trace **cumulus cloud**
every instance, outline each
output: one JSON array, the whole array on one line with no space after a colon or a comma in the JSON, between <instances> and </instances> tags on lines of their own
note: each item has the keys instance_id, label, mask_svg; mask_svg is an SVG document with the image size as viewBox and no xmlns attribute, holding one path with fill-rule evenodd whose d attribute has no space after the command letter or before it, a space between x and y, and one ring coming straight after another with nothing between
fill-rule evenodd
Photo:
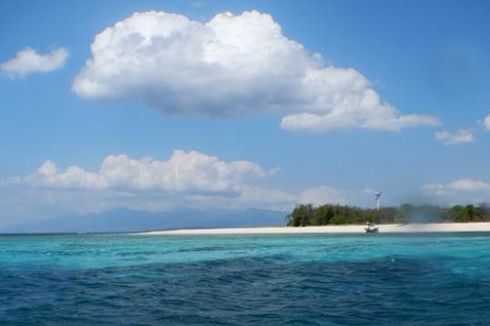
<instances>
[{"instance_id":1,"label":"cumulus cloud","mask_svg":"<svg viewBox=\"0 0 490 326\"><path fill-rule=\"evenodd\" d=\"M435 138L440 141L445 145L458 145L462 144L471 143L475 141L475 131L470 129L459 129L457 132L453 133L445 131L435 133Z\"/></svg>"},{"instance_id":2,"label":"cumulus cloud","mask_svg":"<svg viewBox=\"0 0 490 326\"><path fill-rule=\"evenodd\" d=\"M490 182L488 182L476 179L466 178L444 183L430 183L423 186L422 191L424 195L435 200L438 200L450 204L475 203L490 202Z\"/></svg>"},{"instance_id":3,"label":"cumulus cloud","mask_svg":"<svg viewBox=\"0 0 490 326\"><path fill-rule=\"evenodd\" d=\"M56 49L49 53L45 54L38 54L35 49L27 48L22 50L17 53L16 57L9 60L1 64L0 65L0 70L4 73L12 77L23 77L33 73L49 72L57 69L63 66L69 55L69 53L67 49L61 47Z\"/></svg>"},{"instance_id":4,"label":"cumulus cloud","mask_svg":"<svg viewBox=\"0 0 490 326\"><path fill-rule=\"evenodd\" d=\"M432 116L413 114L403 115L393 106L381 99L366 77L356 70L325 65L320 54L310 54L301 44L284 36L280 26L270 15L252 11L236 15L227 12L219 14L206 23L191 20L182 15L151 11L153 12L138 12L99 33L95 38L91 46L92 55L73 82L72 88L79 96L96 99L130 100L142 102L167 114L229 117L251 114L277 114L282 116L281 127L288 130L299 130L322 132L334 129L358 128L396 131L404 128L438 124L438 120Z\"/></svg>"},{"instance_id":5,"label":"cumulus cloud","mask_svg":"<svg viewBox=\"0 0 490 326\"><path fill-rule=\"evenodd\" d=\"M175 150L168 160L157 160L149 158L135 159L123 154L107 156L96 170L90 171L76 165L60 169L53 161L45 161L34 173L24 176L12 177L0 180L0 211L11 216L35 217L40 215L73 214L103 211L114 208L123 207L140 210L159 211L180 207L203 208L258 208L288 210L301 203L323 204L327 203L338 204L352 203L353 197L346 192L324 185L298 192L291 192L265 187L261 184L277 172L277 168L267 171L258 164L250 161L224 161L214 156L192 151Z\"/></svg>"},{"instance_id":6,"label":"cumulus cloud","mask_svg":"<svg viewBox=\"0 0 490 326\"><path fill-rule=\"evenodd\" d=\"M258 164L247 161L240 161L224 162L215 157L194 151L186 152L176 149L168 161L162 161L145 158L139 160L133 159L125 155L109 155L103 161L98 171L94 172L87 171L77 166L72 166L60 171L53 162L47 161L34 173L25 177L10 178L3 182L14 184L22 184L34 187L49 188L81 189L92 190L123 189L141 191L150 191L154 190L170 192L218 192L237 191L245 179L265 177L266 173Z\"/></svg>"}]
</instances>

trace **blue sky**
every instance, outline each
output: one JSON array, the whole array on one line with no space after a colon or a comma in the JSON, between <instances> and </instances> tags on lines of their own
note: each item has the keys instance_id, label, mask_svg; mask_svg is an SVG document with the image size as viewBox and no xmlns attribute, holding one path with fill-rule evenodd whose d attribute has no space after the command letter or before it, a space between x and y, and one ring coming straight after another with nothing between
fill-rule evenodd
<instances>
[{"instance_id":1,"label":"blue sky","mask_svg":"<svg viewBox=\"0 0 490 326\"><path fill-rule=\"evenodd\" d=\"M0 76L0 224L6 225L20 220L104 210L122 206L139 209L161 210L179 206L205 207L212 206L287 209L300 202L334 202L368 206L373 204L372 191L382 190L384 205L419 201L451 204L458 201L479 202L490 200L489 150L490 138L490 94L487 89L490 84L488 2L478 1L205 1L1 1L0 6L0 62L2 69ZM114 32L109 47L96 54L90 49L96 35L139 12L151 11L177 14L199 24L182 32L185 39L173 49L162 39L134 53L135 39L123 44ZM229 11L234 16L219 23L233 43L263 49L229 58L219 44L210 66L194 65L193 52L182 52L202 41L200 33L208 33L205 24L219 14ZM244 43L258 32L249 28L257 22L267 34L277 25L283 41L271 44L267 36ZM118 71L113 80L103 74L108 50L120 54L109 62ZM379 100L368 106L349 106L367 93L379 95ZM308 71L318 72L330 85L328 89L304 78ZM109 93L75 86L77 80L109 87ZM42 63L19 61L19 52L29 48ZM101 163L111 155L117 158L118 169L102 172ZM242 21L244 11L257 11L236 30L225 24ZM320 120L333 110L340 114L340 120ZM303 114L315 114L314 125L303 124ZM415 122L408 124L398 118L416 114ZM48 161L56 164L57 169L39 170ZM267 57L269 48L276 46L277 57ZM194 162L184 172L174 173L185 163ZM90 68L85 64L90 58L101 64ZM164 29L175 23L162 22L154 29ZM344 77L350 81L340 88L336 83ZM123 27L125 33L133 33L134 24ZM68 53L55 58L55 50L64 49ZM81 171L66 173L70 166L78 166ZM162 19L155 13L140 19ZM196 86L193 82L202 78L208 82ZM154 57L161 61L155 66L148 62ZM294 83L303 83L304 89L298 90ZM294 41L300 51L285 40ZM129 57L140 62L132 66ZM206 59L196 53L196 61ZM184 156L173 155L179 149ZM332 67L334 76L325 71ZM213 67L224 68L214 73Z\"/></svg>"}]
</instances>

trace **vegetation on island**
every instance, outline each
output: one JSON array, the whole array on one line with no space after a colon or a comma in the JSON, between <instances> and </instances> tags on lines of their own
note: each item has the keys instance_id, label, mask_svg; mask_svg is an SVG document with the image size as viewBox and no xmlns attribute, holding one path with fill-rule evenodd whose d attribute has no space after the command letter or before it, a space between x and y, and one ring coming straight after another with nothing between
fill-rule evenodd
<instances>
[{"instance_id":1,"label":"vegetation on island","mask_svg":"<svg viewBox=\"0 0 490 326\"><path fill-rule=\"evenodd\" d=\"M363 224L367 222L379 224L388 224L392 223L396 224L417 223L458 222L475 222L490 221L490 206L486 204L474 205L457 205L450 207L442 207L430 205L415 205L405 204L398 207L383 207L378 210L374 209L369 209L351 206L333 205L328 204L315 207L312 204L296 206L292 212L286 216L286 222L288 226L308 226L329 225L352 224Z\"/></svg>"}]
</instances>

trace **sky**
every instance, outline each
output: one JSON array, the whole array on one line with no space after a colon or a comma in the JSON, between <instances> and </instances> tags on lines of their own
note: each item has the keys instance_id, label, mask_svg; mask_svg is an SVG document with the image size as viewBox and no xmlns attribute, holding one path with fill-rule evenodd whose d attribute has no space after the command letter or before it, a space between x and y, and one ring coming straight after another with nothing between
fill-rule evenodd
<instances>
[{"instance_id":1,"label":"sky","mask_svg":"<svg viewBox=\"0 0 490 326\"><path fill-rule=\"evenodd\" d=\"M49 217L99 212L122 207L160 212L178 207L200 208L259 208L288 210L300 203L327 203L374 207L374 191L382 191L382 205L398 205L405 202L444 204L490 202L490 91L490 53L488 12L490 7L487 1L312 1L116 1L0 1L0 226Z\"/></svg>"}]
</instances>

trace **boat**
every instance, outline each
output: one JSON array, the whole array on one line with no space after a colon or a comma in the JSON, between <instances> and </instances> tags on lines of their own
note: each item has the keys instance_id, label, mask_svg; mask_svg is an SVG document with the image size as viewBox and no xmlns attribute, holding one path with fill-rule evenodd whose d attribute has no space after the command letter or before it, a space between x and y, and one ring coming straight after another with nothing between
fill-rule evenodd
<instances>
[{"instance_id":1,"label":"boat","mask_svg":"<svg viewBox=\"0 0 490 326\"><path fill-rule=\"evenodd\" d=\"M372 223L368 222L367 225L367 227L365 229L366 233L377 233L379 231L379 227L376 225Z\"/></svg>"}]
</instances>

